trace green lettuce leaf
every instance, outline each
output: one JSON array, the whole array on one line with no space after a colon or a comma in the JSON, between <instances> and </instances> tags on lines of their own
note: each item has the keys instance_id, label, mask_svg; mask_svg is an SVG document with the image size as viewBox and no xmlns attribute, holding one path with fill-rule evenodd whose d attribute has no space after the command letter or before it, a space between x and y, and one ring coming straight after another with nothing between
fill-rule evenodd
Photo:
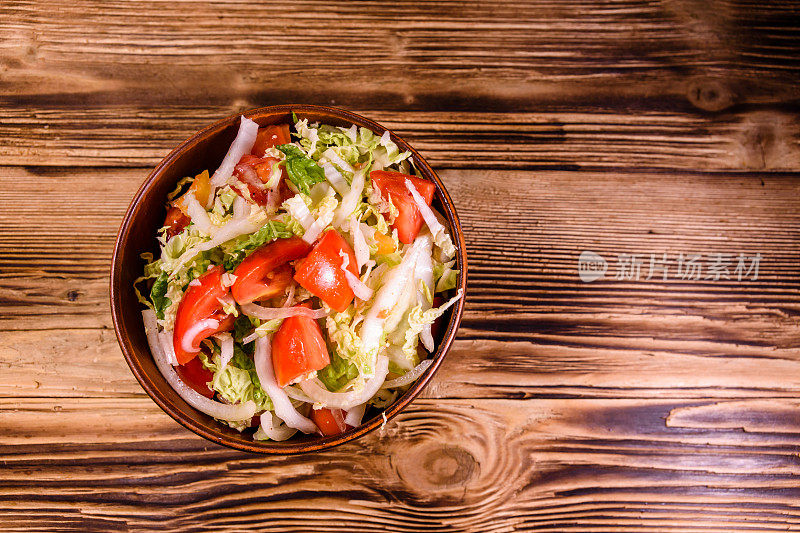
<instances>
[{"instance_id":1,"label":"green lettuce leaf","mask_svg":"<svg viewBox=\"0 0 800 533\"><path fill-rule=\"evenodd\" d=\"M286 155L286 159L285 163L289 179L297 188L297 189L305 194L310 194L310 187L317 183L324 182L325 178L324 172L320 166L313 160L306 156L296 145L286 144L275 147Z\"/></svg>"},{"instance_id":2,"label":"green lettuce leaf","mask_svg":"<svg viewBox=\"0 0 800 533\"><path fill-rule=\"evenodd\" d=\"M164 310L172 304L171 300L165 296L168 288L168 275L166 272L162 272L155 281L151 289L150 296L157 319L164 320Z\"/></svg>"},{"instance_id":3,"label":"green lettuce leaf","mask_svg":"<svg viewBox=\"0 0 800 533\"><path fill-rule=\"evenodd\" d=\"M325 385L329 391L336 392L340 390L352 380L358 376L359 372L355 365L339 356L334 349L331 354L331 361L329 365L317 372L317 376Z\"/></svg>"}]
</instances>

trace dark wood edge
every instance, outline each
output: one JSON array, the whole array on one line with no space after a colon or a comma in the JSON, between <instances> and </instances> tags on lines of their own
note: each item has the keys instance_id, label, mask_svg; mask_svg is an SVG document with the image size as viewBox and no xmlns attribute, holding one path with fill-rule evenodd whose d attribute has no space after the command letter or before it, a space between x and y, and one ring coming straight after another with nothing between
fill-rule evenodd
<instances>
[{"instance_id":1,"label":"dark wood edge","mask_svg":"<svg viewBox=\"0 0 800 533\"><path fill-rule=\"evenodd\" d=\"M160 408L184 427L209 440L232 448L255 453L283 455L297 454L325 450L353 440L376 429L402 411L422 390L433 376L451 347L461 321L465 304L467 284L467 260L466 247L460 221L452 201L441 180L423 157L405 141L391 131L391 139L404 151L410 151L417 168L434 182L451 228L451 236L456 239L456 257L459 268L457 286L465 294L454 306L451 317L441 342L432 356L433 363L404 394L384 410L385 417L376 417L364 424L339 435L318 438L312 441L296 442L254 441L246 443L230 441L224 436L213 432L207 427L183 416L175 403L163 395L150 381L136 361L127 339L126 326L120 319L121 294L119 290L122 268L120 256L122 244L131 230L131 223L135 209L145 192L173 160L200 140L229 126L242 115L249 118L261 114L317 112L331 114L355 124L369 128L377 134L382 134L387 128L367 118L348 111L332 107L299 104L273 106L254 109L227 117L201 130L170 152L147 177L136 193L127 210L119 229L113 252L110 281L110 298L112 318L116 336L127 363L139 383Z\"/></svg>"}]
</instances>

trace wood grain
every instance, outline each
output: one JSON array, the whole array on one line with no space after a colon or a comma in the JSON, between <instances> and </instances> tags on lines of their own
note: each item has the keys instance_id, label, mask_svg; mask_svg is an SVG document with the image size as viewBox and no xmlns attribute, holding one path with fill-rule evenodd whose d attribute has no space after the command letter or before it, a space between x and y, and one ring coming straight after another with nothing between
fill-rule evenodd
<instances>
[{"instance_id":1,"label":"wood grain","mask_svg":"<svg viewBox=\"0 0 800 533\"><path fill-rule=\"evenodd\" d=\"M47 527L56 508L71 527L111 531L120 529L178 531L191 524L200 530L235 531L242 527L292 527L307 531L328 526L337 531L371 531L379 527L399 531L597 530L607 527L632 531L661 531L668 526L677 530L718 531L722 522L732 528L777 528L797 522L796 450L800 428L797 417L785 416L784 427L735 427L763 410L762 402L707 402L598 400L594 401L528 400L421 400L382 432L325 453L291 458L264 458L215 447L182 431L147 399L63 399L56 408L44 401L0 402L0 422L4 430L2 515L8 525ZM131 414L131 422L113 433L105 430L102 422L122 409ZM792 413L798 408L797 400L770 400L771 409ZM727 417L727 425L709 427L707 417ZM92 443L78 447L59 443L86 439Z\"/></svg>"},{"instance_id":2,"label":"wood grain","mask_svg":"<svg viewBox=\"0 0 800 533\"><path fill-rule=\"evenodd\" d=\"M439 532L592 531L669 532L800 531L800 415L800 28L797 2L685 1L398 2L159 2L4 2L0 7L0 531L435 531ZM380 122L410 141L439 171L457 206L466 233L471 275L465 318L454 348L423 396L382 431L323 454L286 458L257 457L212 445L179 427L144 394L120 356L108 312L108 267L116 230L131 197L149 171L172 147L203 126L242 109L293 101L344 106ZM758 279L684 280L675 275L677 254L762 254ZM605 279L585 284L578 278L578 255L586 249L601 254L610 264ZM638 254L644 261L641 279L616 279L620 254ZM670 257L670 278L645 280L651 253Z\"/></svg>"}]
</instances>

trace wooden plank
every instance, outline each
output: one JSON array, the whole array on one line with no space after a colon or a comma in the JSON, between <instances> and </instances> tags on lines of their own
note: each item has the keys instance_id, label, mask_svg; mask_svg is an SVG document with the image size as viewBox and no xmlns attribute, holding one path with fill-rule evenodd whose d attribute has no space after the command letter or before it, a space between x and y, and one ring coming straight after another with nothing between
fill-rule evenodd
<instances>
[{"instance_id":1,"label":"wooden plank","mask_svg":"<svg viewBox=\"0 0 800 533\"><path fill-rule=\"evenodd\" d=\"M753 170L773 171L797 169L800 164L800 129L799 108L792 107L726 112L710 116L687 111L639 110L629 112L558 110L549 105L534 113L438 112L388 112L369 108L355 109L401 135L437 168L527 169L610 169ZM250 101L222 107L150 106L103 106L97 109L73 109L61 107L52 110L16 106L6 110L0 121L0 164L43 166L155 166L170 150L202 128L233 113L261 105L260 101Z\"/></svg>"},{"instance_id":2,"label":"wooden plank","mask_svg":"<svg viewBox=\"0 0 800 533\"><path fill-rule=\"evenodd\" d=\"M218 447L187 433L146 399L0 400L0 459L3 463L0 520L8 530L61 526L92 531L148 530L177 531L187 527L198 530L231 531L253 528L353 531L542 531L719 531L722 524L734 530L787 530L799 524L796 451L800 436L797 400L773 399L765 411L763 401L715 402L648 400L419 400L382 431L325 453L285 458L258 457Z\"/></svg>"},{"instance_id":3,"label":"wooden plank","mask_svg":"<svg viewBox=\"0 0 800 533\"><path fill-rule=\"evenodd\" d=\"M674 1L597 5L587 2L563 2L463 5L459 2L417 2L394 6L367 2L321 6L305 2L278 2L265 18L260 7L245 2L166 4L162 2L58 4L12 2L0 7L3 69L0 79L0 164L53 165L151 165L194 131L224 116L248 108L290 101L337 105L363 112L404 135L437 166L491 168L577 168L790 169L798 167L798 44L791 6L765 6L749 2L717 2L714 9L696 9L689 2Z\"/></svg>"}]
</instances>

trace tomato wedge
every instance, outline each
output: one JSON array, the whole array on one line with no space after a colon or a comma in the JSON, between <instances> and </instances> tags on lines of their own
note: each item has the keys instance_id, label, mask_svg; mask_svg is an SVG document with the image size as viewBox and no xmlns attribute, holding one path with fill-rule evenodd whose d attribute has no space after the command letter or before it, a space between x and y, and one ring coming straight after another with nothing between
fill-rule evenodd
<instances>
[{"instance_id":1,"label":"tomato wedge","mask_svg":"<svg viewBox=\"0 0 800 533\"><path fill-rule=\"evenodd\" d=\"M233 174L238 180L247 185L248 191L253 201L259 205L266 206L269 200L268 191L265 186L271 175L274 164L278 163L279 159L271 157L266 157L260 158L246 153L235 167ZM281 181L285 180L285 168L281 168ZM241 195L241 191L235 188L236 192Z\"/></svg>"},{"instance_id":2,"label":"tomato wedge","mask_svg":"<svg viewBox=\"0 0 800 533\"><path fill-rule=\"evenodd\" d=\"M312 409L310 417L317 427L322 435L326 436L339 434L344 432L348 427L344 421L345 415L341 409L334 409L322 408L320 409Z\"/></svg>"},{"instance_id":3,"label":"tomato wedge","mask_svg":"<svg viewBox=\"0 0 800 533\"><path fill-rule=\"evenodd\" d=\"M329 306L338 312L344 311L350 304L354 298L354 294L341 267L343 263L343 259L339 252L345 252L349 258L347 269L358 277L355 254L350 246L335 229L330 229L324 233L307 256L296 264L296 272L294 278L302 287L321 299Z\"/></svg>"},{"instance_id":4,"label":"tomato wedge","mask_svg":"<svg viewBox=\"0 0 800 533\"><path fill-rule=\"evenodd\" d=\"M175 369L182 381L197 392L208 398L213 398L214 392L207 384L213 380L213 373L205 368L200 358L196 357L182 365L175 367Z\"/></svg>"},{"instance_id":5,"label":"tomato wedge","mask_svg":"<svg viewBox=\"0 0 800 533\"><path fill-rule=\"evenodd\" d=\"M200 342L212 335L219 332L232 330L235 317L224 313L220 300L230 296L227 288L223 286L221 278L223 271L222 266L214 266L190 284L179 304L176 316L173 338L173 345L178 364L183 365L192 360L200 351Z\"/></svg>"},{"instance_id":6,"label":"tomato wedge","mask_svg":"<svg viewBox=\"0 0 800 533\"><path fill-rule=\"evenodd\" d=\"M290 131L288 123L279 125L272 125L261 128L258 131L256 140L250 153L261 158L267 149L279 145L290 143Z\"/></svg>"},{"instance_id":7,"label":"tomato wedge","mask_svg":"<svg viewBox=\"0 0 800 533\"><path fill-rule=\"evenodd\" d=\"M273 336L271 345L273 366L278 386L283 387L299 377L314 371L319 370L330 364L330 359L320 326L315 319L304 316L293 316L283 320L280 327ZM310 308L310 303L306 302L302 306Z\"/></svg>"},{"instance_id":8,"label":"tomato wedge","mask_svg":"<svg viewBox=\"0 0 800 533\"><path fill-rule=\"evenodd\" d=\"M435 191L435 186L432 182L419 178L398 172L378 170L370 172L370 177L374 186L378 188L384 200L390 200L397 209L399 213L391 227L397 229L400 242L407 244L413 242L422 227L423 220L418 208L411 194L406 187L404 180L408 179L429 206L431 204Z\"/></svg>"},{"instance_id":9,"label":"tomato wedge","mask_svg":"<svg viewBox=\"0 0 800 533\"><path fill-rule=\"evenodd\" d=\"M287 263L305 256L311 251L311 246L297 236L284 239L279 239L260 247L253 252L234 270L233 274L236 278L231 288L232 295L236 302L240 304L250 303L258 299L267 298L281 294L289 285L292 281L292 269Z\"/></svg>"},{"instance_id":10,"label":"tomato wedge","mask_svg":"<svg viewBox=\"0 0 800 533\"><path fill-rule=\"evenodd\" d=\"M191 221L190 217L184 214L181 209L175 206L170 206L167 212L163 226L167 226L166 235L167 241L174 236L180 234Z\"/></svg>"}]
</instances>

